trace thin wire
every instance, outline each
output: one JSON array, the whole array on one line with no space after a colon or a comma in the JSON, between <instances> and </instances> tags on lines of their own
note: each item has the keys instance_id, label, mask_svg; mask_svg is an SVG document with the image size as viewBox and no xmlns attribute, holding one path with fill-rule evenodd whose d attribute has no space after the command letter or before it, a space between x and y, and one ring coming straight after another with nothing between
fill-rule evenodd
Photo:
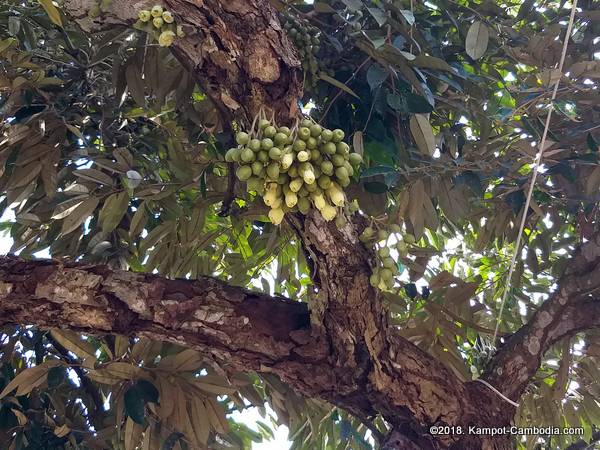
<instances>
[{"instance_id":1,"label":"thin wire","mask_svg":"<svg viewBox=\"0 0 600 450\"><path fill-rule=\"evenodd\" d=\"M498 395L507 402L516 407L519 407L519 403L515 402L507 397L498 390L488 382L482 379L478 378L477 377L474 381L480 382L486 386Z\"/></svg>"},{"instance_id":2,"label":"thin wire","mask_svg":"<svg viewBox=\"0 0 600 450\"><path fill-rule=\"evenodd\" d=\"M545 126L539 147L539 150L534 161L534 168L525 204L515 247L515 250L511 260L508 277L504 289L499 312L492 342L496 343L496 340L502 318L503 312L516 263L516 258L520 251L520 245L525 225L525 223L539 169L542 159L553 110L554 110L554 103L558 90L560 82L560 77L554 86L548 113L546 119ZM561 57L558 68L561 78L563 74L563 67L574 21L577 4L577 0L573 0L573 3L565 38L563 44ZM552 74L549 78L552 79Z\"/></svg>"}]
</instances>

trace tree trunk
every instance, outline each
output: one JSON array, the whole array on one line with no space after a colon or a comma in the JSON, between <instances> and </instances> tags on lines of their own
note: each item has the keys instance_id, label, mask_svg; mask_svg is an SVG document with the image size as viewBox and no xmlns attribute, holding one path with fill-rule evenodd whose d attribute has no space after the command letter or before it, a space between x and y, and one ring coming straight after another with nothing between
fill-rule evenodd
<instances>
[{"instance_id":1,"label":"tree trunk","mask_svg":"<svg viewBox=\"0 0 600 450\"><path fill-rule=\"evenodd\" d=\"M225 122L238 119L248 122L263 108L269 117L273 114L282 124L290 124L299 114L297 102L302 93L302 77L299 60L292 45L281 28L276 12L268 0L197 0L193 1L175 0L166 0L166 7L176 14L178 24L182 24L186 33L186 37L176 39L170 47L173 53L194 77L196 81L219 109ZM73 17L84 30L98 30L109 29L115 25L132 25L137 19L138 11L151 8L156 2L124 0L112 2L108 10L96 19L89 19L87 13L92 6L97 4L97 0L65 0L62 5L66 13Z\"/></svg>"}]
</instances>

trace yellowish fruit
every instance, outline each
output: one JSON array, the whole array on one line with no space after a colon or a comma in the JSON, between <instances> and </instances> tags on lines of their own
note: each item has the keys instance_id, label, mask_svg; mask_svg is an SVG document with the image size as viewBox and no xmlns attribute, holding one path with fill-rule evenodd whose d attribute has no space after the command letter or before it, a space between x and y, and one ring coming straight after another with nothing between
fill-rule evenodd
<instances>
[{"instance_id":1,"label":"yellowish fruit","mask_svg":"<svg viewBox=\"0 0 600 450\"><path fill-rule=\"evenodd\" d=\"M289 191L285 196L285 201L286 205L290 208L292 208L297 204L298 200L296 193Z\"/></svg>"},{"instance_id":2,"label":"yellowish fruit","mask_svg":"<svg viewBox=\"0 0 600 450\"><path fill-rule=\"evenodd\" d=\"M153 17L157 18L162 16L163 10L162 6L160 5L156 5L152 7L151 12L152 17Z\"/></svg>"},{"instance_id":3,"label":"yellowish fruit","mask_svg":"<svg viewBox=\"0 0 600 450\"><path fill-rule=\"evenodd\" d=\"M334 205L339 206L343 206L345 202L345 196L343 190L336 183L332 183L330 187L326 191L330 199Z\"/></svg>"},{"instance_id":4,"label":"yellowish fruit","mask_svg":"<svg viewBox=\"0 0 600 450\"><path fill-rule=\"evenodd\" d=\"M272 208L269 212L268 214L269 218L273 224L278 225L281 223L284 217L284 212L282 209L278 208Z\"/></svg>"},{"instance_id":5,"label":"yellowish fruit","mask_svg":"<svg viewBox=\"0 0 600 450\"><path fill-rule=\"evenodd\" d=\"M290 182L289 187L292 192L298 192L302 187L304 183L302 179L300 178L295 178Z\"/></svg>"},{"instance_id":6,"label":"yellowish fruit","mask_svg":"<svg viewBox=\"0 0 600 450\"><path fill-rule=\"evenodd\" d=\"M334 219L335 218L337 214L337 210L334 206L327 204L320 210L321 214L326 221L330 221Z\"/></svg>"},{"instance_id":7,"label":"yellowish fruit","mask_svg":"<svg viewBox=\"0 0 600 450\"><path fill-rule=\"evenodd\" d=\"M152 16L151 15L150 11L146 10L142 10L138 12L138 17L140 21L144 22L148 22Z\"/></svg>"},{"instance_id":8,"label":"yellowish fruit","mask_svg":"<svg viewBox=\"0 0 600 450\"><path fill-rule=\"evenodd\" d=\"M312 199L315 206L318 210L322 210L327 204L325 199L322 193L320 192L314 192L316 193L311 193L311 199Z\"/></svg>"},{"instance_id":9,"label":"yellowish fruit","mask_svg":"<svg viewBox=\"0 0 600 450\"><path fill-rule=\"evenodd\" d=\"M174 22L174 19L170 11L164 11L162 14L162 18L164 21L164 22L169 24Z\"/></svg>"}]
</instances>

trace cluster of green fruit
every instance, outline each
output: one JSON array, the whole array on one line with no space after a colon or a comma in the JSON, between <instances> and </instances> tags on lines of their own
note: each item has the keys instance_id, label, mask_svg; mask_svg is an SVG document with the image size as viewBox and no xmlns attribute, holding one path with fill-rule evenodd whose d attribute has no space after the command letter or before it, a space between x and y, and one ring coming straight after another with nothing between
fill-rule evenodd
<instances>
[{"instance_id":1,"label":"cluster of green fruit","mask_svg":"<svg viewBox=\"0 0 600 450\"><path fill-rule=\"evenodd\" d=\"M140 10L138 13L138 19L134 26L134 28L147 32L157 40L160 46L167 47L173 43L176 37L184 37L185 35L182 26L175 23L175 17L170 11L164 10L161 5L154 5L151 10Z\"/></svg>"},{"instance_id":2,"label":"cluster of green fruit","mask_svg":"<svg viewBox=\"0 0 600 450\"><path fill-rule=\"evenodd\" d=\"M333 130L325 129L309 119L304 119L292 130L286 126L278 127L263 117L258 122L258 130L254 133L254 125L249 133L241 131L236 134L236 141L239 147L229 149L225 156L226 161L239 163L236 173L238 179L246 182L248 192L255 192L262 197L265 204L270 207L269 218L275 224L280 224L286 212L297 210L306 215L314 205L325 220L330 221L337 217L340 208L346 206L346 197L343 188L350 184L350 179L363 161L358 153L350 153L350 147L344 140L344 132L339 129Z\"/></svg>"},{"instance_id":3,"label":"cluster of green fruit","mask_svg":"<svg viewBox=\"0 0 600 450\"><path fill-rule=\"evenodd\" d=\"M389 290L393 288L395 284L395 278L399 273L400 269L396 261L391 254L391 247L395 248L399 258L403 258L407 256L408 252L408 245L414 243L415 239L412 235L408 234L401 235L402 229L398 224L392 224L386 227L380 227L377 229L371 226L365 228L359 238L363 243L371 243L375 245L377 256L377 265L373 270L370 280L371 285L381 290ZM390 245L390 239L393 235L395 243Z\"/></svg>"},{"instance_id":4,"label":"cluster of green fruit","mask_svg":"<svg viewBox=\"0 0 600 450\"><path fill-rule=\"evenodd\" d=\"M320 30L310 24L305 20L291 15L282 15L282 21L284 29L297 50L301 60L303 69L306 75L305 88L314 88L319 78L319 73L323 71L328 72L323 60L316 56L319 52L321 48L321 43Z\"/></svg>"}]
</instances>

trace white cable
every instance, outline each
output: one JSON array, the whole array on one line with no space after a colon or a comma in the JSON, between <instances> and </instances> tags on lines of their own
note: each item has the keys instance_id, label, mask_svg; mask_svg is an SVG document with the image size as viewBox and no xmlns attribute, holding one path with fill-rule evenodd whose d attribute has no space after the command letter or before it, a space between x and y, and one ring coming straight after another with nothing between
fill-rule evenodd
<instances>
[{"instance_id":1,"label":"white cable","mask_svg":"<svg viewBox=\"0 0 600 450\"><path fill-rule=\"evenodd\" d=\"M516 407L519 407L519 403L513 401L504 395L498 390L496 388L486 381L482 379L478 378L477 378L473 381L478 381L486 386L498 395L504 400L512 405Z\"/></svg>"},{"instance_id":2,"label":"white cable","mask_svg":"<svg viewBox=\"0 0 600 450\"><path fill-rule=\"evenodd\" d=\"M544 151L552 114L554 107L553 103L556 97L560 82L560 77L555 84L554 87L542 137L540 143L539 150L534 161L534 168L525 204L515 247L514 253L512 257L507 280L505 284L498 316L492 342L495 344L500 324L502 320L502 314L507 298L509 288L511 283L517 256L520 252L520 245L531 200L534 187L541 163ZM573 3L565 38L563 44L561 57L558 68L561 78L563 74L563 67L574 21L577 4L577 0L573 0ZM549 80L553 79L551 70Z\"/></svg>"}]
</instances>

